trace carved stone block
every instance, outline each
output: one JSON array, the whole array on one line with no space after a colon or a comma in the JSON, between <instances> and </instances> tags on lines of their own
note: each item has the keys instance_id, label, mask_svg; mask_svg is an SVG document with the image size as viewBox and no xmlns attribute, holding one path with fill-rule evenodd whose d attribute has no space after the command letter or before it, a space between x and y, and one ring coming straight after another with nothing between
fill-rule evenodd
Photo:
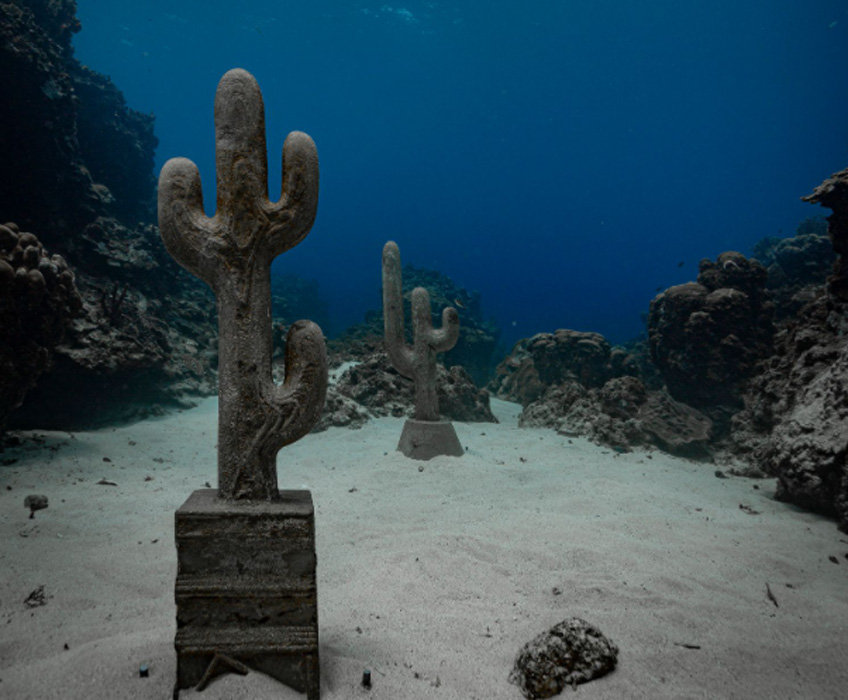
<instances>
[{"instance_id":1,"label":"carved stone block","mask_svg":"<svg viewBox=\"0 0 848 700\"><path fill-rule=\"evenodd\" d=\"M320 692L314 510L310 491L279 491L280 500L231 503L219 498L215 489L196 490L176 513L176 539L178 562L175 595L177 607L177 680L174 697L183 689L205 685L218 666L225 672L241 665L262 672L305 694L309 700L318 700Z\"/></svg>"}]
</instances>

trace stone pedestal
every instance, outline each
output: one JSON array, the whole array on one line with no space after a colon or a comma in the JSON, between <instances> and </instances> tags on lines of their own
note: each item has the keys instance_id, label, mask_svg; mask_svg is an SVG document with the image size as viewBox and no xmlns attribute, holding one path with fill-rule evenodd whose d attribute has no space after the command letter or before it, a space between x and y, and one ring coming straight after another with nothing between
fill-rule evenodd
<instances>
[{"instance_id":1,"label":"stone pedestal","mask_svg":"<svg viewBox=\"0 0 848 700\"><path fill-rule=\"evenodd\" d=\"M205 685L215 673L248 668L265 673L299 692L306 692L308 700L318 700L320 693L314 510L310 491L280 491L281 502L229 502L219 499L215 489L196 490L176 513L176 539L178 562L175 594L177 607L177 681L173 697L178 698L180 690Z\"/></svg>"},{"instance_id":2,"label":"stone pedestal","mask_svg":"<svg viewBox=\"0 0 848 700\"><path fill-rule=\"evenodd\" d=\"M462 456L464 452L452 423L444 421L425 421L410 419L405 422L397 449L411 459L428 460L438 455Z\"/></svg>"}]
</instances>

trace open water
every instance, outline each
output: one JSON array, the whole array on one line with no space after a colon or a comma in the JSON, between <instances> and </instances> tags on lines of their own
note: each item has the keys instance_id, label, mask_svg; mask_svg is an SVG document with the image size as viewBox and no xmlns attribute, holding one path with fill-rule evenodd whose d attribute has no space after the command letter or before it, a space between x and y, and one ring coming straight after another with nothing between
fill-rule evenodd
<instances>
[{"instance_id":1,"label":"open water","mask_svg":"<svg viewBox=\"0 0 848 700\"><path fill-rule=\"evenodd\" d=\"M763 236L792 235L799 221L822 212L798 199L848 162L848 9L844 0L469 0L453 2L408 0L181 0L77 0L83 31L74 38L78 59L114 79L133 108L156 115L157 169L171 156L188 156L200 166L207 209L214 209L214 146L212 104L217 81L229 68L242 67L256 75L265 97L273 199L279 190L279 153L286 133L298 128L315 138L321 161L321 202L311 236L276 262L274 270L316 279L331 309L331 335L361 320L366 309L380 307L380 259L383 242L396 239L405 262L447 273L458 285L481 292L485 311L501 326L503 342L562 327L600 332L620 343L643 332L642 315L658 289L695 279L699 260L730 249L746 253Z\"/></svg>"}]
</instances>

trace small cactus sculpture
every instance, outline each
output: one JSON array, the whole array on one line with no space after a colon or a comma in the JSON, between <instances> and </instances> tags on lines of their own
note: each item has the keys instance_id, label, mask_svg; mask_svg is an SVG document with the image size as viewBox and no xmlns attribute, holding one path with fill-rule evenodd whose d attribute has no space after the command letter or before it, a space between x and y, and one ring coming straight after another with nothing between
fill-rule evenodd
<instances>
[{"instance_id":1,"label":"small cactus sculpture","mask_svg":"<svg viewBox=\"0 0 848 700\"><path fill-rule=\"evenodd\" d=\"M459 318L457 310L449 306L442 311L442 329L433 329L429 293L422 287L415 288L412 293L411 305L412 309L413 345L408 345L405 340L401 266L399 248L395 242L389 241L383 247L382 262L385 344L387 353L395 369L404 376L414 381L415 391L414 419L406 423L398 449L413 458L427 459L440 453L460 456L463 452L451 423L439 422L439 408L436 387L436 354L450 350L457 342L459 335Z\"/></svg>"},{"instance_id":2,"label":"small cactus sculpture","mask_svg":"<svg viewBox=\"0 0 848 700\"><path fill-rule=\"evenodd\" d=\"M158 210L160 230L167 250L182 266L209 284L217 297L219 325L219 379L218 496L228 500L278 500L276 457L278 450L302 437L312 428L323 407L327 386L327 357L321 328L308 320L293 323L286 339L285 382L281 387L272 382L272 348L270 266L273 258L300 243L310 230L316 214L318 195L318 158L313 140L303 132L290 132L283 145L282 198L275 203L268 201L264 107L261 92L253 76L238 68L225 73L218 86L214 108L216 140L217 208L214 218L204 215L201 183L197 166L187 158L173 158L164 165L159 180Z\"/></svg>"}]
</instances>

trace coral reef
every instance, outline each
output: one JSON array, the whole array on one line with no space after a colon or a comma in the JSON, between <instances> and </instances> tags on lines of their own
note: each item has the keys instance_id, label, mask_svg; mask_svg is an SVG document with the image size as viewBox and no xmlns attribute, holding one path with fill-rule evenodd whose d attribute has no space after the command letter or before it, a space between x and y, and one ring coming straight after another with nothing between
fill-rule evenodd
<instances>
[{"instance_id":1,"label":"coral reef","mask_svg":"<svg viewBox=\"0 0 848 700\"><path fill-rule=\"evenodd\" d=\"M0 176L0 211L24 228L41 231L44 245L61 251L75 267L79 261L62 244L98 216L112 215L133 226L139 221L152 221L155 186L152 170L156 139L153 133L153 117L128 108L122 96L109 79L81 65L73 57L71 35L81 27L74 16L76 5L73 0L15 0L0 3L0 89L5 96L0 121L0 131L8 137L0 140L0 158L4 162L27 163L26 169L6 168Z\"/></svg>"},{"instance_id":2,"label":"coral reef","mask_svg":"<svg viewBox=\"0 0 848 700\"><path fill-rule=\"evenodd\" d=\"M0 0L0 85L6 100L0 116L0 158L7 163L27 163L27 168L5 168L0 176L0 216L16 220L23 229L38 231L41 244L63 257L74 273L83 304L61 343L54 349L51 367L9 419L9 427L77 429L156 413L171 405L189 405L191 396L215 391L215 342L214 313L208 313L209 292L170 260L153 225L155 184L152 169L155 140L152 117L128 108L120 92L109 80L74 60L70 37L80 28L73 0Z\"/></svg>"},{"instance_id":3,"label":"coral reef","mask_svg":"<svg viewBox=\"0 0 848 700\"><path fill-rule=\"evenodd\" d=\"M832 274L828 279L828 293L832 299L848 304L848 167L827 179L810 194L802 198L806 202L819 204L832 210L832 214L828 218L828 234L837 257L833 267Z\"/></svg>"},{"instance_id":4,"label":"coral reef","mask_svg":"<svg viewBox=\"0 0 848 700\"><path fill-rule=\"evenodd\" d=\"M648 387L638 376L637 362L623 348L611 346L604 337L596 333L561 329L553 333L543 333L517 343L511 355L500 364L491 386L497 397L521 403L524 408L518 420L521 426L551 428L566 436L583 436L621 451L628 451L635 446L655 446L678 455L696 458L708 458L713 429L712 421L697 410L673 399L664 392Z\"/></svg>"},{"instance_id":5,"label":"coral reef","mask_svg":"<svg viewBox=\"0 0 848 700\"><path fill-rule=\"evenodd\" d=\"M659 370L672 397L706 412L724 425L728 415L741 407L745 383L752 375L757 361L771 354L773 333L772 308L765 291L767 272L761 264L734 251L720 254L715 263L705 259L701 263L697 282L675 286L658 295L651 303L648 328L652 359Z\"/></svg>"},{"instance_id":6,"label":"coral reef","mask_svg":"<svg viewBox=\"0 0 848 700\"><path fill-rule=\"evenodd\" d=\"M602 387L610 378L635 373L635 368L622 348L614 348L598 333L560 329L552 333L540 333L529 339L519 341L510 355L498 365L491 386L497 397L518 402L525 406L540 396L545 387L572 380L587 388Z\"/></svg>"},{"instance_id":7,"label":"coral reef","mask_svg":"<svg viewBox=\"0 0 848 700\"><path fill-rule=\"evenodd\" d=\"M74 276L60 255L49 255L35 234L20 231L15 223L0 225L0 359L0 433L6 424L9 414L21 404L40 376L49 366L55 346L60 343L73 316L78 313L82 302L74 282Z\"/></svg>"},{"instance_id":8,"label":"coral reef","mask_svg":"<svg viewBox=\"0 0 848 700\"><path fill-rule=\"evenodd\" d=\"M785 320L775 335L775 352L760 365L758 374L751 382L746 398L746 408L733 417L733 438L738 449L745 453L755 467L778 478L777 497L805 508L836 517L840 528L848 532L848 299L845 294L848 289L848 170L843 170L826 181L804 200L832 207L833 213L828 219L828 233L837 257L826 285L810 293L811 299L796 315Z\"/></svg>"},{"instance_id":9,"label":"coral reef","mask_svg":"<svg viewBox=\"0 0 848 700\"><path fill-rule=\"evenodd\" d=\"M768 274L766 287L770 295L774 310L774 320L776 324L787 318L796 316L802 307L814 298L817 290L824 284L836 258L833 248L826 234L826 223L823 218L819 220L808 220L799 225L795 236L788 238L765 238L755 245L753 251L756 259L766 267ZM823 224L823 230L813 223L819 221Z\"/></svg>"}]
</instances>

